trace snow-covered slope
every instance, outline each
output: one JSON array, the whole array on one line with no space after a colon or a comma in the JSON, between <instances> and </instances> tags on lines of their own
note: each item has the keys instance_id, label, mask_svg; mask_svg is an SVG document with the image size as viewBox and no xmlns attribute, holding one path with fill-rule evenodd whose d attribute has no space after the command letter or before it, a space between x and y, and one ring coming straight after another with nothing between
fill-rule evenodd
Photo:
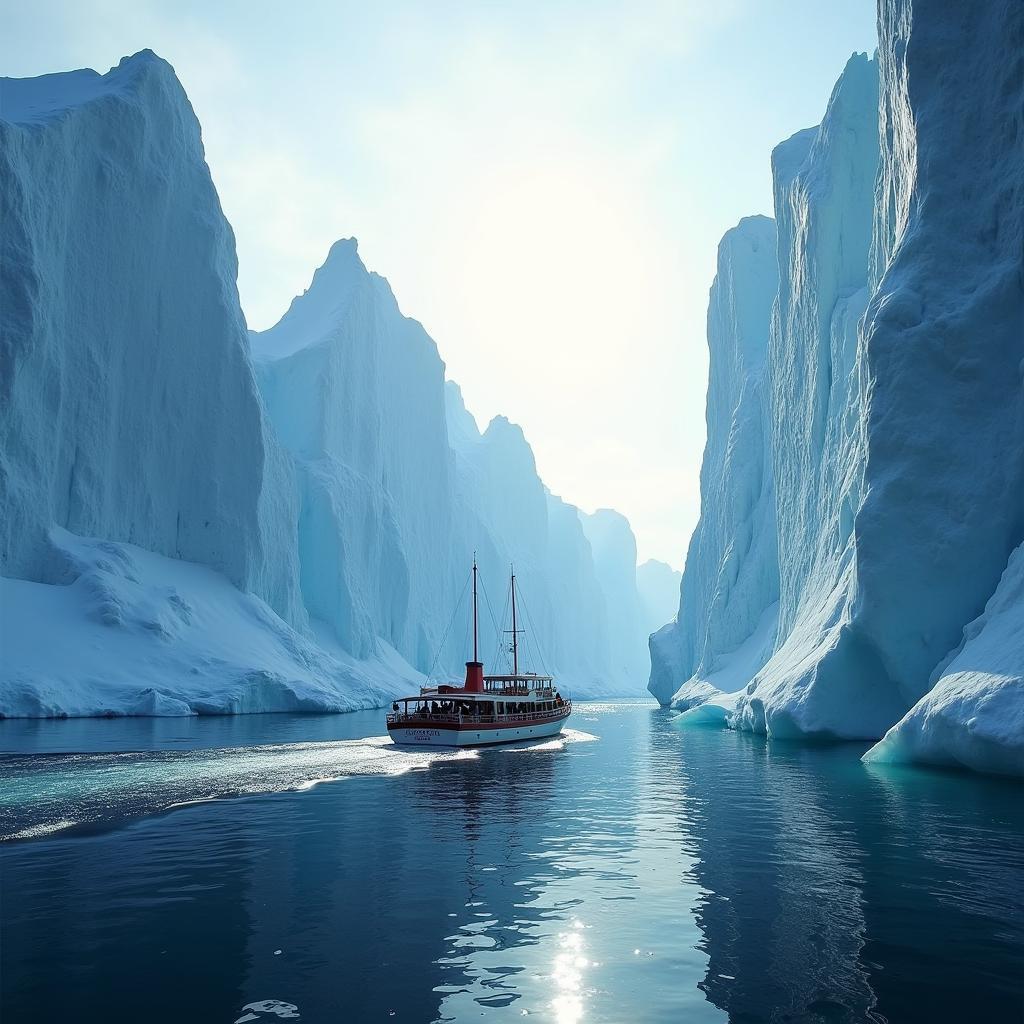
<instances>
[{"instance_id":1,"label":"snow-covered slope","mask_svg":"<svg viewBox=\"0 0 1024 1024\"><path fill-rule=\"evenodd\" d=\"M294 553L295 511L287 463L264 433L259 397L248 360L245 324L237 303L235 245L206 166L198 123L170 65L146 50L104 75L85 70L26 80L0 79L0 438L0 570L6 575L48 581L62 562L46 539L51 523L80 534L132 542L153 551L209 565L260 597L295 626L303 623Z\"/></svg>"},{"instance_id":2,"label":"snow-covered slope","mask_svg":"<svg viewBox=\"0 0 1024 1024\"><path fill-rule=\"evenodd\" d=\"M773 154L779 275L767 369L759 374L772 409L769 445L778 541L778 629L771 658L755 670L738 700L718 700L734 725L777 736L878 737L895 725L870 756L875 760L917 759L1020 774L1024 721L1019 554L1009 558L1024 537L1024 139L1020 53L1024 51L1024 6L1011 2L955 6L923 0L881 0L877 102L874 62L855 54L837 85L821 127L796 134ZM685 618L688 589L697 620L687 638L709 631L713 618L699 601L717 564L697 531L687 564L680 621ZM715 515L727 523L723 548L750 562L744 534L730 526L746 507L704 480L702 519ZM686 680L694 659L686 645L673 645L652 674L651 689L664 701ZM710 393L718 388L714 357Z\"/></svg>"},{"instance_id":3,"label":"snow-covered slope","mask_svg":"<svg viewBox=\"0 0 1024 1024\"><path fill-rule=\"evenodd\" d=\"M423 679L382 644L370 659L355 660L326 637L314 639L292 629L260 599L237 589L222 575L204 566L154 554L132 545L82 539L56 527L51 538L68 583L62 586L0 577L0 603L3 613L3 660L0 708L5 716L26 717L120 714L168 716L286 711L343 711L378 705L395 694L419 686Z\"/></svg>"}]
</instances>

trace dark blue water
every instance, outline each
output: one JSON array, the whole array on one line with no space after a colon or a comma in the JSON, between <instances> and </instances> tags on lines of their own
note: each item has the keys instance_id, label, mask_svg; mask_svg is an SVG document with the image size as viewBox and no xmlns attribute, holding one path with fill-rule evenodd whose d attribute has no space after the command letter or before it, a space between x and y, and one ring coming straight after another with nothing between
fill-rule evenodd
<instances>
[{"instance_id":1,"label":"dark blue water","mask_svg":"<svg viewBox=\"0 0 1024 1024\"><path fill-rule=\"evenodd\" d=\"M0 781L0 833L28 837L0 845L0 1019L9 1022L462 1021L529 1019L556 1022L734 1021L845 1022L1020 1021L1024 1015L1024 801L1020 787L993 779L863 766L856 746L816 747L776 744L729 732L676 729L670 714L646 705L581 705L567 741L441 757L389 748L378 715L29 723L1 722Z\"/></svg>"}]
</instances>

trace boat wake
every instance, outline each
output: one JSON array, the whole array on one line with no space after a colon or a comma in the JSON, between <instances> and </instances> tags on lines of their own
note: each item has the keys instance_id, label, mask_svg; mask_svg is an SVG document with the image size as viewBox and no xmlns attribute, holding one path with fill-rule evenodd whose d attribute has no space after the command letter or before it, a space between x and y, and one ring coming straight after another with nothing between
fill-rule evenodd
<instances>
[{"instance_id":1,"label":"boat wake","mask_svg":"<svg viewBox=\"0 0 1024 1024\"><path fill-rule=\"evenodd\" d=\"M362 776L397 776L412 771L427 770L434 764L471 759L513 749L517 752L562 749L565 745L595 738L572 729L549 741L488 750L398 747L385 735L360 739L208 749L0 756L0 841L36 839L71 830L89 830L131 818L232 797L307 790L321 784Z\"/></svg>"}]
</instances>

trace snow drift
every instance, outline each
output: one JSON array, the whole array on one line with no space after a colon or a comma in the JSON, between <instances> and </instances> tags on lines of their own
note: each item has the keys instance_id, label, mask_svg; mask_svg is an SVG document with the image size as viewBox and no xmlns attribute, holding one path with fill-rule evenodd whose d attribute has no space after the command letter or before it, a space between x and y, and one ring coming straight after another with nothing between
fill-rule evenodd
<instances>
[{"instance_id":1,"label":"snow drift","mask_svg":"<svg viewBox=\"0 0 1024 1024\"><path fill-rule=\"evenodd\" d=\"M90 70L0 83L0 502L0 596L5 620L0 715L174 714L347 709L381 702L434 670L457 673L466 654L461 628L445 634L475 548L498 607L509 563L515 561L530 609L535 668L553 670L574 694L638 691L644 676L633 535L623 519L595 556L578 510L546 492L521 429L499 416L481 435L422 325L402 315L386 281L363 267L354 240L341 241L274 329L250 337L238 303L234 243L204 159L198 122L170 65L146 50L102 76ZM483 654L493 668L502 667L506 639L491 628Z\"/></svg>"},{"instance_id":2,"label":"snow drift","mask_svg":"<svg viewBox=\"0 0 1024 1024\"><path fill-rule=\"evenodd\" d=\"M921 0L883 0L879 8L880 45L877 62L855 54L835 88L822 124L783 143L773 155L779 284L769 323L761 312L761 333L769 336L767 359L744 366L745 384L762 388L771 417L764 444L732 427L741 388L731 378L738 328L708 330L712 353L701 523L689 548L678 621L652 639L651 691L664 703L711 699L728 708L731 725L782 737L886 738L869 756L874 759L917 759L1020 774L1024 699L1019 565L1009 557L1024 538L1024 116L1019 98L1024 9L1010 2L954 7ZM712 669L745 648L750 660L732 683L739 698L719 700L709 682ZM765 571L763 546L752 546L751 518L777 539L777 575ZM777 617L777 630L765 648L755 640L754 613ZM732 634L721 633L721 608L743 608ZM751 494L769 491L769 508L755 516ZM721 263L712 302L731 282ZM761 278L740 284L749 298L760 292ZM745 586L752 575L759 580L752 599ZM771 452L766 484L764 446Z\"/></svg>"},{"instance_id":3,"label":"snow drift","mask_svg":"<svg viewBox=\"0 0 1024 1024\"><path fill-rule=\"evenodd\" d=\"M128 714L171 716L279 711L345 711L377 705L401 691L419 686L423 679L383 644L368 658L358 662L324 635L316 640L296 632L255 595L243 593L211 568L165 557L128 544L82 539L55 527L51 542L63 563L64 586L0 577L0 599L4 614L2 706L6 716L37 717Z\"/></svg>"}]
</instances>

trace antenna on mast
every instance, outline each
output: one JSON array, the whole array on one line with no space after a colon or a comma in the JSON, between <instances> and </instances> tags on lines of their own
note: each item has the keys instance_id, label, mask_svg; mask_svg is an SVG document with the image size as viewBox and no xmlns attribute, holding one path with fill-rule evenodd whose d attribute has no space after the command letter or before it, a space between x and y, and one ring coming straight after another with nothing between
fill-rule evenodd
<instances>
[{"instance_id":1,"label":"antenna on mast","mask_svg":"<svg viewBox=\"0 0 1024 1024\"><path fill-rule=\"evenodd\" d=\"M464 687L465 692L480 693L484 692L483 667L478 656L478 570L475 551L474 550L472 572L473 598L473 660L466 663L466 681Z\"/></svg>"},{"instance_id":2,"label":"antenna on mast","mask_svg":"<svg viewBox=\"0 0 1024 1024\"><path fill-rule=\"evenodd\" d=\"M515 578L514 565L510 565L511 573L511 602L512 624L512 643L513 665L513 675L518 675L518 662L517 641L518 631L517 627L516 608Z\"/></svg>"}]
</instances>

